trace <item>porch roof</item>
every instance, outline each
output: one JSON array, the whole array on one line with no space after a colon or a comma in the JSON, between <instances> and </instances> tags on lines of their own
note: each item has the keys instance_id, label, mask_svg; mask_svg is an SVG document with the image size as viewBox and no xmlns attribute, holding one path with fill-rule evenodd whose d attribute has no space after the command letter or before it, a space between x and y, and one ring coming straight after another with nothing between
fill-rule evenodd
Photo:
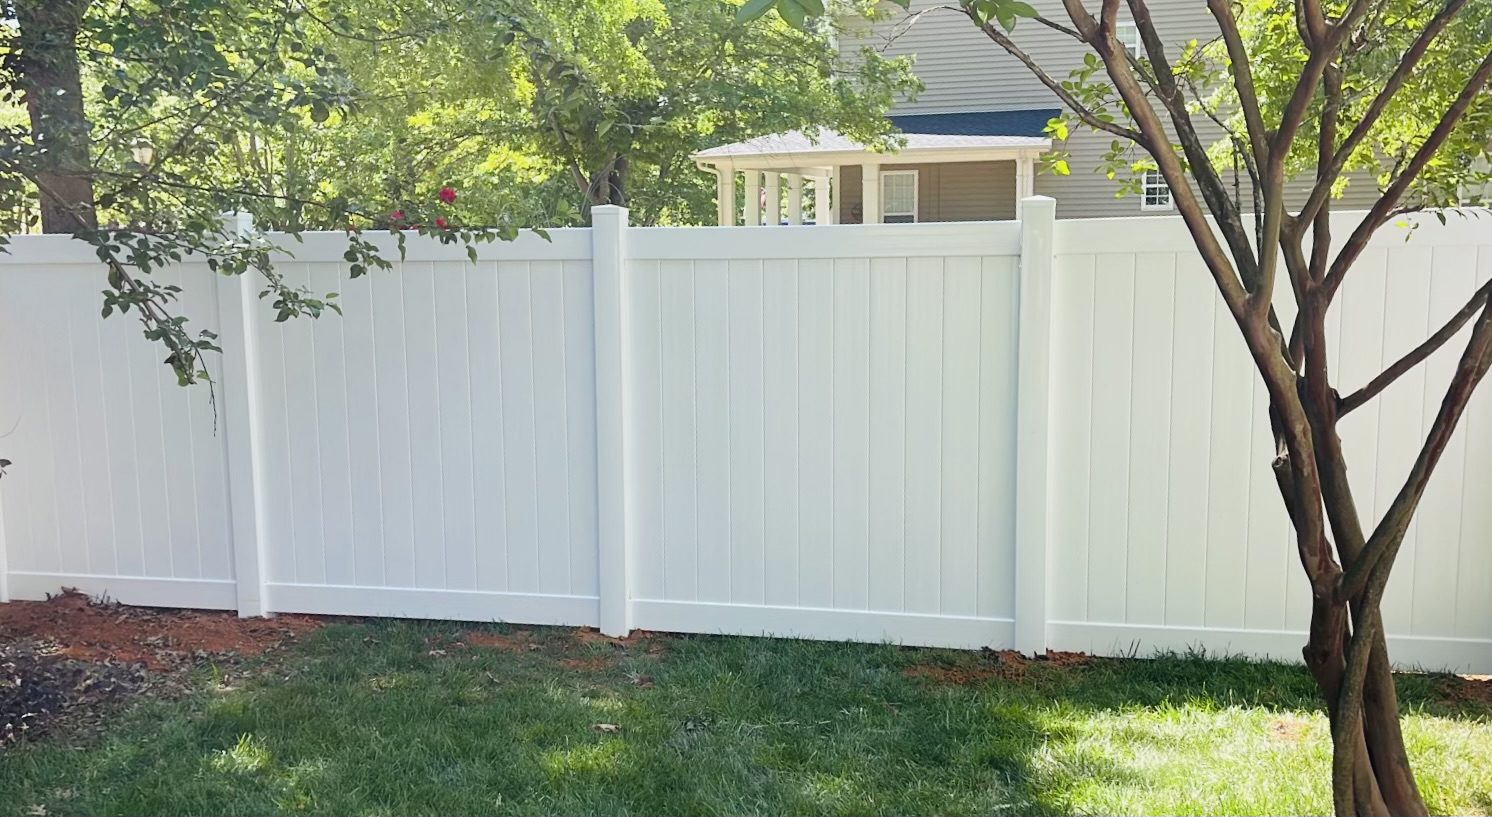
<instances>
[{"instance_id":1,"label":"porch roof","mask_svg":"<svg viewBox=\"0 0 1492 817\"><path fill-rule=\"evenodd\" d=\"M876 162L888 164L936 161L965 161L1015 159L1050 149L1051 140L1042 135L1046 122L1058 113L1053 109L894 116L890 118L905 139L905 144L896 154L876 151L831 129L822 129L812 136L797 130L763 136L700 151L693 156L700 163L739 167L775 168L808 165L860 164L870 155L878 157Z\"/></svg>"}]
</instances>

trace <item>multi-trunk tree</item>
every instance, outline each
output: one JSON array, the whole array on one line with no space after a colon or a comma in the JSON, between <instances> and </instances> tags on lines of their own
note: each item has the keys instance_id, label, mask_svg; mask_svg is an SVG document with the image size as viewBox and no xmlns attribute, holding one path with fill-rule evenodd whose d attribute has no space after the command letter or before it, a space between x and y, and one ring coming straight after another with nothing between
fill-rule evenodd
<instances>
[{"instance_id":1,"label":"multi-trunk tree","mask_svg":"<svg viewBox=\"0 0 1492 817\"><path fill-rule=\"evenodd\" d=\"M1367 383L1339 384L1329 366L1328 315L1373 235L1408 212L1456 208L1467 189L1484 189L1492 123L1492 8L1477 0L1205 0L1216 34L1205 42L1164 42L1148 0L1043 0L1040 9L1019 0L963 0L945 11L965 15L1002 51L1028 68L1066 106L1068 119L1114 137L1107 170L1158 168L1266 389L1276 450L1272 467L1311 590L1311 621L1303 656L1325 700L1333 739L1332 789L1339 815L1426 814L1403 741L1381 610L1382 597L1420 500L1476 389L1492 365L1492 283L1481 287L1425 341ZM1366 518L1347 480L1351 454L1343 448L1338 423L1452 342L1460 348L1458 363L1408 474L1383 474L1400 488L1379 518ZM1022 46L1023 33L1039 26L1067 38L1087 57L1079 68L1058 74ZM1332 236L1332 202L1354 172L1378 189L1377 199L1346 235ZM751 0L742 11L747 16L776 8L790 21L820 7L816 0ZM1143 46L1136 55L1115 37L1120 21L1134 23Z\"/></svg>"}]
</instances>

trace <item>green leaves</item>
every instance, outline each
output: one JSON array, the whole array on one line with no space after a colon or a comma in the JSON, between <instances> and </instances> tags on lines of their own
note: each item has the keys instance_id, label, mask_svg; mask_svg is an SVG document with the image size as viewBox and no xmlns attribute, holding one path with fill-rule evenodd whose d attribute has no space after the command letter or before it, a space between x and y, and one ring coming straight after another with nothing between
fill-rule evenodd
<instances>
[{"instance_id":1,"label":"green leaves","mask_svg":"<svg viewBox=\"0 0 1492 817\"><path fill-rule=\"evenodd\" d=\"M744 23L758 19L777 5L778 0L749 0L738 9L736 16L737 21Z\"/></svg>"},{"instance_id":2,"label":"green leaves","mask_svg":"<svg viewBox=\"0 0 1492 817\"><path fill-rule=\"evenodd\" d=\"M992 18L1007 30L1013 30L1019 17L1032 18L1039 16L1036 9L1022 0L962 0L963 7L977 26L984 27Z\"/></svg>"},{"instance_id":3,"label":"green leaves","mask_svg":"<svg viewBox=\"0 0 1492 817\"><path fill-rule=\"evenodd\" d=\"M738 23L746 23L758 19L775 8L784 21L794 28L801 30L806 28L808 19L821 16L826 12L823 0L749 0L738 9L736 17ZM910 0L890 0L903 8L908 8Z\"/></svg>"}]
</instances>

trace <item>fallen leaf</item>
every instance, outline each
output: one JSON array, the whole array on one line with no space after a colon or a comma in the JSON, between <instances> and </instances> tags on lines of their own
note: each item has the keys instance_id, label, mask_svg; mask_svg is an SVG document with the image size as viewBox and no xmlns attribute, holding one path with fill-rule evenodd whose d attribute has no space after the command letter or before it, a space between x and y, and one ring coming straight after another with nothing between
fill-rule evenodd
<instances>
[{"instance_id":1,"label":"fallen leaf","mask_svg":"<svg viewBox=\"0 0 1492 817\"><path fill-rule=\"evenodd\" d=\"M593 729L598 732L605 733L617 733L621 731L621 726L616 724L606 723L593 724Z\"/></svg>"}]
</instances>

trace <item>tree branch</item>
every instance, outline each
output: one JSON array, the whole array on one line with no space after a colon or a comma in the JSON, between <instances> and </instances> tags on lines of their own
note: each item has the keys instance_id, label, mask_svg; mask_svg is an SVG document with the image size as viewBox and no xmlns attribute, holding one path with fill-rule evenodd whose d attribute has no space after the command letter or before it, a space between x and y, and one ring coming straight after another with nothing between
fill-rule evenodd
<instances>
[{"instance_id":1,"label":"tree branch","mask_svg":"<svg viewBox=\"0 0 1492 817\"><path fill-rule=\"evenodd\" d=\"M994 24L986 22L982 28L988 37L1013 57L1019 61L1045 86L1060 98L1065 105L1076 114L1083 123L1091 127L1123 138L1142 146L1146 145L1145 137L1141 133L1130 128L1100 119L1052 77L1026 52L1018 46Z\"/></svg>"},{"instance_id":2,"label":"tree branch","mask_svg":"<svg viewBox=\"0 0 1492 817\"><path fill-rule=\"evenodd\" d=\"M1492 77L1492 49L1486 56L1463 88L1459 96L1442 117L1415 155L1400 172L1356 228L1333 262L1323 284L1325 296L1329 301L1341 284L1347 273L1366 247L1373 234L1386 222L1408 189L1434 157Z\"/></svg>"},{"instance_id":3,"label":"tree branch","mask_svg":"<svg viewBox=\"0 0 1492 817\"><path fill-rule=\"evenodd\" d=\"M1492 280L1479 289L1465 305L1451 319L1419 346L1398 360L1363 387L1340 400L1338 410L1339 416L1345 415L1369 402L1399 379L1435 353L1455 336L1487 303L1492 293Z\"/></svg>"},{"instance_id":4,"label":"tree branch","mask_svg":"<svg viewBox=\"0 0 1492 817\"><path fill-rule=\"evenodd\" d=\"M1404 54L1396 68L1347 137L1336 150L1329 162L1324 163L1326 168L1299 214L1301 220L1308 221L1314 218L1331 194L1332 183L1340 174L1352 155L1371 131L1383 113L1418 65L1432 43L1470 0L1446 0L1445 7L1433 18L1413 44Z\"/></svg>"},{"instance_id":5,"label":"tree branch","mask_svg":"<svg viewBox=\"0 0 1492 817\"><path fill-rule=\"evenodd\" d=\"M1337 590L1338 599L1344 601L1355 599L1379 576L1387 573L1400 546L1430 477L1444 452L1475 390L1492 365L1492 303L1483 303L1481 314L1444 397L1438 414L1407 479L1357 559L1348 565Z\"/></svg>"},{"instance_id":6,"label":"tree branch","mask_svg":"<svg viewBox=\"0 0 1492 817\"><path fill-rule=\"evenodd\" d=\"M1240 35L1230 0L1208 0L1208 7L1216 20L1229 56L1230 70L1243 112L1256 166L1267 163L1269 149L1268 130L1264 123L1252 74L1248 53Z\"/></svg>"}]
</instances>

